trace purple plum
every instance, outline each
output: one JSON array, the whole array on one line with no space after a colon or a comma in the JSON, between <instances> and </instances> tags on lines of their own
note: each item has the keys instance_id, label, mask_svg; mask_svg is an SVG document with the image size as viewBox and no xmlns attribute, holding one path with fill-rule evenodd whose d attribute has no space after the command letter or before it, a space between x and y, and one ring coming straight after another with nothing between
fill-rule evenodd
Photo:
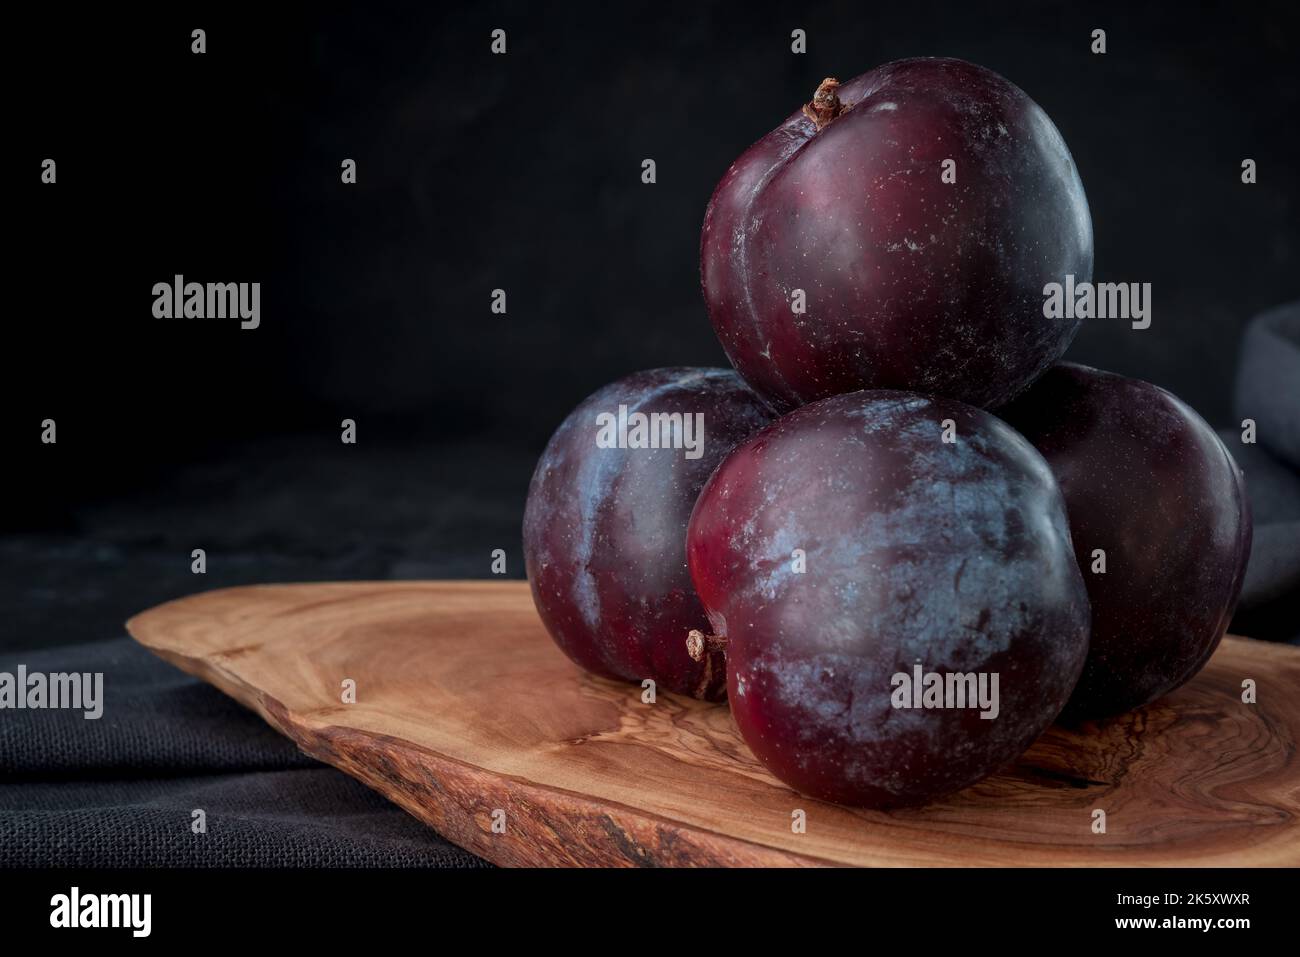
<instances>
[{"instance_id":1,"label":"purple plum","mask_svg":"<svg viewBox=\"0 0 1300 957\"><path fill-rule=\"evenodd\" d=\"M729 359L747 381L782 411L827 396L863 389L903 389L950 397L982 407L994 407L1014 397L1063 354L1079 327L1077 318L1044 318L1044 286L1072 274L1079 283L1092 279L1093 237L1088 203L1070 152L1050 118L1024 92L994 72L961 60L925 58L888 63L842 84L827 78L809 103L748 149L725 173L708 206L701 239L701 280L711 321Z\"/></svg>"},{"instance_id":2,"label":"purple plum","mask_svg":"<svg viewBox=\"0 0 1300 957\"><path fill-rule=\"evenodd\" d=\"M720 655L696 663L688 654L684 642L690 630L707 627L707 619L692 586L685 560L685 532L698 493L715 466L736 444L773 419L773 411L731 370L700 368L667 368L636 373L598 390L569 415L550 440L533 474L526 504L523 535L526 566L534 601L545 627L562 650L582 668L604 676L636 682L651 678L662 689L716 701L725 695L725 673Z\"/></svg>"},{"instance_id":3,"label":"purple plum","mask_svg":"<svg viewBox=\"0 0 1300 957\"><path fill-rule=\"evenodd\" d=\"M817 401L784 416L739 446L723 461L700 495L690 522L687 551L691 574L714 633L703 644L727 655L729 705L745 741L773 775L805 794L843 804L883 807L921 803L966 786L1018 757L1054 719L1070 695L1087 655L1089 612L1084 586L1070 543L1064 502L1046 463L1027 441L994 416L958 401L897 391L865 391ZM936 707L920 692L934 674L965 698L945 693Z\"/></svg>"},{"instance_id":4,"label":"purple plum","mask_svg":"<svg viewBox=\"0 0 1300 957\"><path fill-rule=\"evenodd\" d=\"M1229 624L1242 586L1253 532L1242 473L1214 431L1182 401L1154 384L1064 362L1051 369L1024 396L999 413L1043 453L1064 494L1075 549L1092 607L1091 651L1082 676L1063 716L1068 720L1105 717L1145 705L1191 679L1209 659Z\"/></svg>"}]
</instances>

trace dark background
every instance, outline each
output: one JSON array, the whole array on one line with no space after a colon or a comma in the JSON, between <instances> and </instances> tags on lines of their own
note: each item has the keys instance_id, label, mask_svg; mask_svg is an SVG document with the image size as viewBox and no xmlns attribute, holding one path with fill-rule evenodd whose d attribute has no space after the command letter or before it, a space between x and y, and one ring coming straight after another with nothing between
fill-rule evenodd
<instances>
[{"instance_id":1,"label":"dark background","mask_svg":"<svg viewBox=\"0 0 1300 957\"><path fill-rule=\"evenodd\" d=\"M725 364L698 292L698 229L713 185L743 149L804 102L824 74L847 78L895 57L961 56L1000 71L1042 104L1070 144L1092 207L1098 280L1152 282L1155 322L1139 333L1121 322L1086 322L1068 357L1162 384L1221 427L1233 424L1231 394L1240 330L1253 313L1297 296L1300 136L1295 4L1023 4L697 3L477 4L470 8L289 5L243 13L229 6L84 14L22 9L11 26L11 241L3 426L8 480L0 545L1 642L14 649L116 636L129 613L191 590L248 581L488 575L491 548L506 548L511 576L522 576L518 527L529 473L551 429L596 387L636 369L675 364ZM244 332L235 321L153 320L151 286L178 273L197 281L261 281L262 328ZM190 575L190 550L208 549L207 579ZM339 443L341 418L358 420L358 445ZM489 53L492 28L508 30L509 54ZM58 185L39 183L39 162L57 159ZM358 185L339 183L342 158L358 161ZM207 29L207 55L190 54L191 28ZM508 290L508 316L489 312L494 287ZM58 445L40 444L40 421L58 421ZM1258 185L1239 182L1244 157L1258 161ZM792 28L808 31L808 54L790 53ZM1108 31L1108 53L1089 52L1092 28ZM640 161L657 160L658 184L641 184Z\"/></svg>"}]
</instances>

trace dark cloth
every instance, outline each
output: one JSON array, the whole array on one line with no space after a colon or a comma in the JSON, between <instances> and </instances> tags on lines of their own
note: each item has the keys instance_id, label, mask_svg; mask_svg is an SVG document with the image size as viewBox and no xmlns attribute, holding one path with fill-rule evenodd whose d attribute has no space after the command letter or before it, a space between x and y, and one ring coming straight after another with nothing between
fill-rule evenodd
<instances>
[{"instance_id":1,"label":"dark cloth","mask_svg":"<svg viewBox=\"0 0 1300 957\"><path fill-rule=\"evenodd\" d=\"M1300 469L1300 300L1264 312L1250 322L1242 341L1236 385L1235 410L1239 420L1252 419L1256 423L1258 442L1294 469Z\"/></svg>"},{"instance_id":2,"label":"dark cloth","mask_svg":"<svg viewBox=\"0 0 1300 957\"><path fill-rule=\"evenodd\" d=\"M254 714L213 688L176 670L126 638L0 658L0 671L15 673L20 662L31 672L103 672L103 714L87 720L80 709L26 709L0 711L0 866L223 866L411 866L474 867L482 863L355 780L304 755ZM193 811L205 811L207 833L192 833Z\"/></svg>"},{"instance_id":3,"label":"dark cloth","mask_svg":"<svg viewBox=\"0 0 1300 957\"><path fill-rule=\"evenodd\" d=\"M172 470L166 478L125 495L104 495L70 507L46 530L0 536L0 671L104 672L105 712L99 720L86 720L77 710L0 711L0 865L471 866L483 864L357 781L304 755L254 713L162 661L125 636L121 623L142 610L196 591L264 582L490 577L493 548L506 550L510 575L521 578L520 515L537 450L470 443L440 444L411 438L385 443L373 438L354 448L310 434L250 444ZM190 552L198 546L207 550L207 575L192 574ZM207 814L207 834L191 834L191 813L201 807Z\"/></svg>"},{"instance_id":4,"label":"dark cloth","mask_svg":"<svg viewBox=\"0 0 1300 957\"><path fill-rule=\"evenodd\" d=\"M1252 637L1300 644L1300 474L1259 444L1242 444L1240 430L1221 430L1219 434L1244 474L1247 494L1252 509L1253 533L1251 552L1239 604L1231 627L1234 632Z\"/></svg>"},{"instance_id":5,"label":"dark cloth","mask_svg":"<svg viewBox=\"0 0 1300 957\"><path fill-rule=\"evenodd\" d=\"M1247 492L1253 511L1254 533L1250 559L1233 630L1251 636L1300 644L1300 300L1262 312L1249 322L1242 343L1236 384L1235 409L1239 422L1220 434L1245 474ZM1253 420L1255 443L1242 442L1242 423Z\"/></svg>"}]
</instances>

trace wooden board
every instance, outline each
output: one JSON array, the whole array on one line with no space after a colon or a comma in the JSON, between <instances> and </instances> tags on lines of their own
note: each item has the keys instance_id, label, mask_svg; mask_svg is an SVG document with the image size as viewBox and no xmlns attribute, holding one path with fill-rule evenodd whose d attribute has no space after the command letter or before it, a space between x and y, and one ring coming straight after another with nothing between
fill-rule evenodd
<instances>
[{"instance_id":1,"label":"wooden board","mask_svg":"<svg viewBox=\"0 0 1300 957\"><path fill-rule=\"evenodd\" d=\"M1013 767L933 806L889 813L848 810L802 797L770 777L740 740L725 705L711 705L662 693L654 704L643 704L641 687L588 676L568 661L543 632L524 582L427 582L256 586L204 593L168 603L133 618L126 626L138 641L184 670L207 680L256 711L308 753L360 779L460 845L502 865L1277 865L1300 863L1300 649L1229 637L1195 681L1147 709L1080 730L1052 729ZM1241 703L1242 680L1249 678L1258 686L1258 704ZM344 679L356 681L356 703L341 702ZM1106 811L1106 833L1093 833L1093 809ZM806 833L793 833L792 813L806 812ZM504 811L504 834L492 830L496 811Z\"/></svg>"}]
</instances>

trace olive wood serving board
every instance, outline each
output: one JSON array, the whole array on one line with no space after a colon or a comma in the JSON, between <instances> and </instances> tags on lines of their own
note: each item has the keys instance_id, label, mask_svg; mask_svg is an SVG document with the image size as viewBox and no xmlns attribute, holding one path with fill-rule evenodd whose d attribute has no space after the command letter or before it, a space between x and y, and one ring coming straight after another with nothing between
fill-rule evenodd
<instances>
[{"instance_id":1,"label":"olive wood serving board","mask_svg":"<svg viewBox=\"0 0 1300 957\"><path fill-rule=\"evenodd\" d=\"M1193 682L1143 710L1078 729L1051 728L1013 767L925 808L881 812L844 809L798 795L765 772L738 736L726 707L659 693L653 705L642 702L643 688L583 674L551 643L536 614L525 582L447 582L257 585L192 595L146 611L126 623L133 637L161 657L240 700L309 754L354 776L461 846L504 865L1292 865L1300 863L1300 649L1229 637ZM1242 681L1257 683L1257 704L1242 703ZM355 681L355 703L342 702L345 678ZM1096 809L1105 810L1105 833L1093 832ZM801 809L807 826L801 834L791 825Z\"/></svg>"}]
</instances>

